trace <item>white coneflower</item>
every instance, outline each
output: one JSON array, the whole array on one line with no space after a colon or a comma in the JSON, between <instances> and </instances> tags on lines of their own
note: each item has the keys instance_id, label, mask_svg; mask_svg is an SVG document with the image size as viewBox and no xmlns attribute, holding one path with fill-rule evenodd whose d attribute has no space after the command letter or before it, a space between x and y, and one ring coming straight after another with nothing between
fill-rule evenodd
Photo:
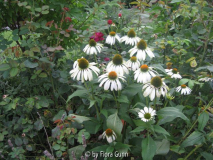
<instances>
[{"instance_id":1,"label":"white coneflower","mask_svg":"<svg viewBox=\"0 0 213 160\"><path fill-rule=\"evenodd\" d=\"M123 76L118 75L115 71L112 71L103 75L99 76L99 81L98 79L99 83L101 81L100 85L98 86L101 87L102 87L103 83L104 85L104 90L108 90L110 89L111 91L115 90L117 91L122 89L122 86L120 81L119 80L119 79L123 81L123 82L125 81L125 77Z\"/></svg>"},{"instance_id":2,"label":"white coneflower","mask_svg":"<svg viewBox=\"0 0 213 160\"><path fill-rule=\"evenodd\" d=\"M142 89L144 90L144 94L143 92L144 97L145 97L149 96L151 101L153 101L155 97L160 97L161 95L165 96L168 91L169 88L168 87L162 80L161 77L157 76L156 76L152 78L151 81L145 84Z\"/></svg>"},{"instance_id":3,"label":"white coneflower","mask_svg":"<svg viewBox=\"0 0 213 160\"><path fill-rule=\"evenodd\" d=\"M147 43L143 40L140 40L135 47L129 50L130 56L132 56L136 53L137 53L136 56L139 60L145 60L146 58L146 54L151 58L155 57L153 53L150 49L150 48L147 47Z\"/></svg>"},{"instance_id":4,"label":"white coneflower","mask_svg":"<svg viewBox=\"0 0 213 160\"><path fill-rule=\"evenodd\" d=\"M82 50L87 54L90 55L100 53L101 52L101 48L103 48L103 45L99 43L98 43L93 39L92 38L89 42L89 44L85 46L86 47Z\"/></svg>"},{"instance_id":5,"label":"white coneflower","mask_svg":"<svg viewBox=\"0 0 213 160\"><path fill-rule=\"evenodd\" d=\"M213 78L205 77L201 78L200 77L198 81L202 81L206 82L213 81Z\"/></svg>"},{"instance_id":6,"label":"white coneflower","mask_svg":"<svg viewBox=\"0 0 213 160\"><path fill-rule=\"evenodd\" d=\"M132 28L127 34L127 35L122 37L121 40L121 42L125 42L126 46L127 45L129 44L133 46L137 44L140 40L140 38L136 36L136 34L134 30Z\"/></svg>"},{"instance_id":7,"label":"white coneflower","mask_svg":"<svg viewBox=\"0 0 213 160\"><path fill-rule=\"evenodd\" d=\"M181 79L182 77L179 73L177 69L175 68L171 69L166 69L164 70L168 73L167 74L171 76L171 78L177 79Z\"/></svg>"},{"instance_id":8,"label":"white coneflower","mask_svg":"<svg viewBox=\"0 0 213 160\"><path fill-rule=\"evenodd\" d=\"M121 55L117 54L115 54L115 55L112 60L112 61L108 63L107 68L106 67L107 72L113 71L117 71L115 72L117 73L122 76L123 76L125 72L127 74L129 73L128 68L125 63L126 63L123 59Z\"/></svg>"},{"instance_id":9,"label":"white coneflower","mask_svg":"<svg viewBox=\"0 0 213 160\"><path fill-rule=\"evenodd\" d=\"M189 95L190 94L192 90L184 84L176 88L176 91L179 92L181 91L181 94L185 95Z\"/></svg>"},{"instance_id":10,"label":"white coneflower","mask_svg":"<svg viewBox=\"0 0 213 160\"><path fill-rule=\"evenodd\" d=\"M90 82L93 78L92 70L98 77L98 75L100 71L96 66L93 66L97 64L93 62L92 63L88 63L90 62L86 59L82 57L82 58L75 61L73 65L73 69L70 72L71 76L73 79L77 79L79 81L81 80L83 82L89 80Z\"/></svg>"},{"instance_id":11,"label":"white coneflower","mask_svg":"<svg viewBox=\"0 0 213 160\"><path fill-rule=\"evenodd\" d=\"M138 113L139 119L140 117L142 121L147 122L153 119L156 114L156 111L154 110L150 107L148 108L149 107L144 107L144 109L140 110Z\"/></svg>"},{"instance_id":12,"label":"white coneflower","mask_svg":"<svg viewBox=\"0 0 213 160\"><path fill-rule=\"evenodd\" d=\"M141 65L141 67L134 72L134 80L137 80L137 83L144 83L142 84L149 82L153 76L154 78L158 73L152 69L155 69L152 67L148 67L148 65L144 64L145 65Z\"/></svg>"},{"instance_id":13,"label":"white coneflower","mask_svg":"<svg viewBox=\"0 0 213 160\"><path fill-rule=\"evenodd\" d=\"M115 40L117 39L119 43L120 41L120 37L116 34L117 33L113 31L111 32L110 32L106 39L106 43L112 45L116 44L115 43Z\"/></svg>"},{"instance_id":14,"label":"white coneflower","mask_svg":"<svg viewBox=\"0 0 213 160\"><path fill-rule=\"evenodd\" d=\"M109 128L105 130L101 136L99 136L99 140L101 138L105 139L105 136L108 142L109 143L113 143L111 142L115 141L116 137L117 137L115 133L112 129Z\"/></svg>"},{"instance_id":15,"label":"white coneflower","mask_svg":"<svg viewBox=\"0 0 213 160\"><path fill-rule=\"evenodd\" d=\"M140 62L136 59L138 58L134 56L130 58L126 63L127 67L131 69L133 71L137 70L140 66Z\"/></svg>"}]
</instances>

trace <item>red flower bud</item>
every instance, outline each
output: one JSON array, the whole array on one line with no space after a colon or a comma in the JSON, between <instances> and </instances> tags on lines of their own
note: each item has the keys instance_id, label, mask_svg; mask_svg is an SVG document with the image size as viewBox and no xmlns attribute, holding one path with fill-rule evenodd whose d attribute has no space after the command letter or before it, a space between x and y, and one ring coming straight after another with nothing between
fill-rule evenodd
<instances>
[{"instance_id":1,"label":"red flower bud","mask_svg":"<svg viewBox=\"0 0 213 160\"><path fill-rule=\"evenodd\" d=\"M120 13L117 15L120 17L122 17L122 14Z\"/></svg>"},{"instance_id":2,"label":"red flower bud","mask_svg":"<svg viewBox=\"0 0 213 160\"><path fill-rule=\"evenodd\" d=\"M70 17L66 17L65 20L67 23L68 21L71 22L71 18Z\"/></svg>"},{"instance_id":3,"label":"red flower bud","mask_svg":"<svg viewBox=\"0 0 213 160\"><path fill-rule=\"evenodd\" d=\"M69 11L69 8L65 7L62 9L65 11Z\"/></svg>"},{"instance_id":4,"label":"red flower bud","mask_svg":"<svg viewBox=\"0 0 213 160\"><path fill-rule=\"evenodd\" d=\"M112 20L108 20L107 24L108 23L110 26L112 24Z\"/></svg>"}]
</instances>

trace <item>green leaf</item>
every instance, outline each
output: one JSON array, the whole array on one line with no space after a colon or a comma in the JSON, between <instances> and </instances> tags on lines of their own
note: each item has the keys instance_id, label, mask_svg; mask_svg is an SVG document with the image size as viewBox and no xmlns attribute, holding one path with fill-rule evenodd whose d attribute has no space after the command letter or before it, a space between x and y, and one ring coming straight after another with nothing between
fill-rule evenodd
<instances>
[{"instance_id":1,"label":"green leaf","mask_svg":"<svg viewBox=\"0 0 213 160\"><path fill-rule=\"evenodd\" d=\"M4 134L0 133L0 142L4 140Z\"/></svg>"},{"instance_id":2,"label":"green leaf","mask_svg":"<svg viewBox=\"0 0 213 160\"><path fill-rule=\"evenodd\" d=\"M170 136L168 135L170 135L165 129L158 125L154 125L154 131L158 133L162 133L162 134Z\"/></svg>"},{"instance_id":3,"label":"green leaf","mask_svg":"<svg viewBox=\"0 0 213 160\"><path fill-rule=\"evenodd\" d=\"M207 66L207 69L211 72L213 72L213 65L209 66Z\"/></svg>"},{"instance_id":4,"label":"green leaf","mask_svg":"<svg viewBox=\"0 0 213 160\"><path fill-rule=\"evenodd\" d=\"M179 154L181 154L185 152L185 149L184 148L180 148L180 146L178 145L174 145L170 147L170 150Z\"/></svg>"},{"instance_id":5,"label":"green leaf","mask_svg":"<svg viewBox=\"0 0 213 160\"><path fill-rule=\"evenodd\" d=\"M78 96L81 97L85 97L89 95L87 94L89 94L87 90L78 90L76 91L71 95L68 97L67 102L74 97Z\"/></svg>"},{"instance_id":6,"label":"green leaf","mask_svg":"<svg viewBox=\"0 0 213 160\"><path fill-rule=\"evenodd\" d=\"M40 12L43 10L40 8L35 8L35 11Z\"/></svg>"},{"instance_id":7,"label":"green leaf","mask_svg":"<svg viewBox=\"0 0 213 160\"><path fill-rule=\"evenodd\" d=\"M25 29L21 29L21 32L20 30L19 35L23 35L28 33L29 32L28 28L23 28Z\"/></svg>"},{"instance_id":8,"label":"green leaf","mask_svg":"<svg viewBox=\"0 0 213 160\"><path fill-rule=\"evenodd\" d=\"M181 147L185 148L186 147L200 144L205 142L205 139L203 133L202 133L198 131L194 131L191 135L190 133L190 136L185 139L181 145Z\"/></svg>"},{"instance_id":9,"label":"green leaf","mask_svg":"<svg viewBox=\"0 0 213 160\"><path fill-rule=\"evenodd\" d=\"M33 149L31 145L26 145L26 149L29 151L32 151Z\"/></svg>"},{"instance_id":10,"label":"green leaf","mask_svg":"<svg viewBox=\"0 0 213 160\"><path fill-rule=\"evenodd\" d=\"M9 64L3 63L5 64L1 64L0 67L0 71L5 71L11 68Z\"/></svg>"},{"instance_id":11,"label":"green leaf","mask_svg":"<svg viewBox=\"0 0 213 160\"><path fill-rule=\"evenodd\" d=\"M107 120L107 127L111 129L118 135L120 135L123 127L123 125L120 119L117 114L117 111L116 113L109 116Z\"/></svg>"},{"instance_id":12,"label":"green leaf","mask_svg":"<svg viewBox=\"0 0 213 160\"><path fill-rule=\"evenodd\" d=\"M18 35L15 35L15 37L14 35L12 39L15 41L18 41L19 37Z\"/></svg>"},{"instance_id":13,"label":"green leaf","mask_svg":"<svg viewBox=\"0 0 213 160\"><path fill-rule=\"evenodd\" d=\"M60 158L62 155L62 151L57 151L56 154L56 156Z\"/></svg>"},{"instance_id":14,"label":"green leaf","mask_svg":"<svg viewBox=\"0 0 213 160\"><path fill-rule=\"evenodd\" d=\"M39 131L40 130L43 128L43 124L41 120L37 120L34 124L34 128Z\"/></svg>"},{"instance_id":15,"label":"green leaf","mask_svg":"<svg viewBox=\"0 0 213 160\"><path fill-rule=\"evenodd\" d=\"M155 142L149 134L147 137L148 138L143 139L142 142L142 156L144 160L152 160L156 152L157 147Z\"/></svg>"},{"instance_id":16,"label":"green leaf","mask_svg":"<svg viewBox=\"0 0 213 160\"><path fill-rule=\"evenodd\" d=\"M207 160L212 160L213 159L213 155L211 153L203 152L200 154Z\"/></svg>"},{"instance_id":17,"label":"green leaf","mask_svg":"<svg viewBox=\"0 0 213 160\"><path fill-rule=\"evenodd\" d=\"M202 34L206 33L206 29L205 28L198 30L199 35L200 34Z\"/></svg>"},{"instance_id":18,"label":"green leaf","mask_svg":"<svg viewBox=\"0 0 213 160\"><path fill-rule=\"evenodd\" d=\"M92 107L96 102L96 100L90 100L90 105L88 109Z\"/></svg>"},{"instance_id":19,"label":"green leaf","mask_svg":"<svg viewBox=\"0 0 213 160\"><path fill-rule=\"evenodd\" d=\"M74 160L72 154L73 151L75 153L75 157L78 159L81 157L85 149L86 148L82 146L84 145L80 145L69 149L68 152L70 156L69 155L69 160Z\"/></svg>"},{"instance_id":20,"label":"green leaf","mask_svg":"<svg viewBox=\"0 0 213 160\"><path fill-rule=\"evenodd\" d=\"M160 120L158 124L160 125L165 123L168 122L172 121L176 118L178 117L181 118L186 121L189 121L189 119L178 109L174 107L165 107L167 108L160 109L157 113L158 116L162 116L164 118Z\"/></svg>"},{"instance_id":21,"label":"green leaf","mask_svg":"<svg viewBox=\"0 0 213 160\"><path fill-rule=\"evenodd\" d=\"M163 72L165 74L167 74L165 70L162 66L163 65L157 64L153 64L152 67L154 67L154 68L159 70Z\"/></svg>"},{"instance_id":22,"label":"green leaf","mask_svg":"<svg viewBox=\"0 0 213 160\"><path fill-rule=\"evenodd\" d=\"M62 118L63 114L64 116L64 120L67 116L67 114L65 110L62 110L58 111L58 113L53 117L53 121L55 121Z\"/></svg>"},{"instance_id":23,"label":"green leaf","mask_svg":"<svg viewBox=\"0 0 213 160\"><path fill-rule=\"evenodd\" d=\"M47 76L47 74L43 72L39 74L39 77L44 78L48 77Z\"/></svg>"},{"instance_id":24,"label":"green leaf","mask_svg":"<svg viewBox=\"0 0 213 160\"><path fill-rule=\"evenodd\" d=\"M49 6L48 5L44 5L43 7L42 5L42 10L49 10Z\"/></svg>"},{"instance_id":25,"label":"green leaf","mask_svg":"<svg viewBox=\"0 0 213 160\"><path fill-rule=\"evenodd\" d=\"M53 144L53 149L55 150L59 150L60 149L60 145L59 144L55 144L54 146Z\"/></svg>"},{"instance_id":26,"label":"green leaf","mask_svg":"<svg viewBox=\"0 0 213 160\"><path fill-rule=\"evenodd\" d=\"M89 117L81 116L73 114L69 114L69 120L70 118L79 123L81 123L85 121L91 120Z\"/></svg>"},{"instance_id":27,"label":"green leaf","mask_svg":"<svg viewBox=\"0 0 213 160\"><path fill-rule=\"evenodd\" d=\"M142 91L142 85L140 84L130 84L132 85L128 85L122 92L122 95L126 95L129 99L136 95L137 93Z\"/></svg>"},{"instance_id":28,"label":"green leaf","mask_svg":"<svg viewBox=\"0 0 213 160\"><path fill-rule=\"evenodd\" d=\"M43 11L40 13L44 14L48 14L50 12L47 10Z\"/></svg>"},{"instance_id":29,"label":"green leaf","mask_svg":"<svg viewBox=\"0 0 213 160\"><path fill-rule=\"evenodd\" d=\"M184 79L182 79L179 81L179 85L185 84L191 79L182 78Z\"/></svg>"},{"instance_id":30,"label":"green leaf","mask_svg":"<svg viewBox=\"0 0 213 160\"><path fill-rule=\"evenodd\" d=\"M106 149L107 149L109 145L101 145L103 146L99 146L92 149L90 151L98 152L102 151L106 151Z\"/></svg>"},{"instance_id":31,"label":"green leaf","mask_svg":"<svg viewBox=\"0 0 213 160\"><path fill-rule=\"evenodd\" d=\"M122 95L116 100L119 100L117 101L121 103L125 103L129 104L129 101L127 97L128 96Z\"/></svg>"},{"instance_id":32,"label":"green leaf","mask_svg":"<svg viewBox=\"0 0 213 160\"><path fill-rule=\"evenodd\" d=\"M145 129L147 128L143 126L140 126L131 131L131 133L140 132L144 130Z\"/></svg>"},{"instance_id":33,"label":"green leaf","mask_svg":"<svg viewBox=\"0 0 213 160\"><path fill-rule=\"evenodd\" d=\"M10 76L13 77L17 75L19 71L19 69L17 68L12 68L10 71Z\"/></svg>"},{"instance_id":34,"label":"green leaf","mask_svg":"<svg viewBox=\"0 0 213 160\"><path fill-rule=\"evenodd\" d=\"M36 68L38 65L38 63L34 63L28 60L26 60L25 62L24 60L24 65L29 68Z\"/></svg>"},{"instance_id":35,"label":"green leaf","mask_svg":"<svg viewBox=\"0 0 213 160\"><path fill-rule=\"evenodd\" d=\"M209 119L209 114L205 112L203 112L199 115L198 120L198 128L201 132L203 130L207 123Z\"/></svg>"},{"instance_id":36,"label":"green leaf","mask_svg":"<svg viewBox=\"0 0 213 160\"><path fill-rule=\"evenodd\" d=\"M15 139L15 143L17 146L21 146L23 143L21 138L17 137Z\"/></svg>"},{"instance_id":37,"label":"green leaf","mask_svg":"<svg viewBox=\"0 0 213 160\"><path fill-rule=\"evenodd\" d=\"M90 134L88 131L87 133L85 129L82 129L78 134L78 142L82 144L83 142L82 138L82 134L84 134L86 140L90 138Z\"/></svg>"},{"instance_id":38,"label":"green leaf","mask_svg":"<svg viewBox=\"0 0 213 160\"><path fill-rule=\"evenodd\" d=\"M156 151L156 155L165 155L169 152L170 146L170 142L168 140L164 139L160 142L158 141L156 141L157 150Z\"/></svg>"},{"instance_id":39,"label":"green leaf","mask_svg":"<svg viewBox=\"0 0 213 160\"><path fill-rule=\"evenodd\" d=\"M173 0L169 3L176 3L183 2L185 0Z\"/></svg>"}]
</instances>

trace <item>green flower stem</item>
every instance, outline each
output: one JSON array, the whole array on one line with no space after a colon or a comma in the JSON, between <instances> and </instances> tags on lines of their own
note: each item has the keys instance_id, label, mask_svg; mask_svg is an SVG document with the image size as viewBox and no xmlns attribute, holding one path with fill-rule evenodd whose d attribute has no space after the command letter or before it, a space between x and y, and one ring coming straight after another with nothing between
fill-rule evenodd
<instances>
[{"instance_id":1,"label":"green flower stem","mask_svg":"<svg viewBox=\"0 0 213 160\"><path fill-rule=\"evenodd\" d=\"M157 111L156 103L157 97L156 98L156 94L155 92L155 98L154 103L154 107Z\"/></svg>"},{"instance_id":2,"label":"green flower stem","mask_svg":"<svg viewBox=\"0 0 213 160\"><path fill-rule=\"evenodd\" d=\"M100 119L100 113L96 104L96 103L95 101L94 106L95 106L98 119L99 121ZM92 100L95 100L93 92L93 86L92 89ZM85 81L84 84L87 90L89 91L89 89ZM91 86L92 86L92 85L91 84Z\"/></svg>"},{"instance_id":3,"label":"green flower stem","mask_svg":"<svg viewBox=\"0 0 213 160\"><path fill-rule=\"evenodd\" d=\"M117 108L119 109L120 107L118 104L118 102L116 96L114 92L114 91L113 89L114 100L115 98Z\"/></svg>"},{"instance_id":4,"label":"green flower stem","mask_svg":"<svg viewBox=\"0 0 213 160\"><path fill-rule=\"evenodd\" d=\"M198 121L198 117L191 127L187 132L183 138L182 138L178 144L179 146L182 142L188 135L194 127ZM206 111L213 103L213 97L205 108L201 113Z\"/></svg>"},{"instance_id":5,"label":"green flower stem","mask_svg":"<svg viewBox=\"0 0 213 160\"><path fill-rule=\"evenodd\" d=\"M95 53L94 55L95 59L95 60L97 64L97 58Z\"/></svg>"},{"instance_id":6,"label":"green flower stem","mask_svg":"<svg viewBox=\"0 0 213 160\"><path fill-rule=\"evenodd\" d=\"M165 103L164 108L166 107L169 101L168 99Z\"/></svg>"},{"instance_id":7,"label":"green flower stem","mask_svg":"<svg viewBox=\"0 0 213 160\"><path fill-rule=\"evenodd\" d=\"M197 145L186 157L182 160L187 160L195 151L203 145L204 144L199 144L201 145Z\"/></svg>"}]
</instances>

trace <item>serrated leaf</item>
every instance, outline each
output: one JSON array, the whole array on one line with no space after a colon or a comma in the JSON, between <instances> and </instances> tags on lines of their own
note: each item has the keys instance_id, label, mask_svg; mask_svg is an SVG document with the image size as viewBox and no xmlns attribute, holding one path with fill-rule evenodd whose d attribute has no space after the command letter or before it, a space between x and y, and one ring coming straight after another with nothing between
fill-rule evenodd
<instances>
[{"instance_id":1,"label":"serrated leaf","mask_svg":"<svg viewBox=\"0 0 213 160\"><path fill-rule=\"evenodd\" d=\"M10 71L10 76L13 77L17 75L19 71L19 69L17 68L12 68Z\"/></svg>"},{"instance_id":2,"label":"serrated leaf","mask_svg":"<svg viewBox=\"0 0 213 160\"><path fill-rule=\"evenodd\" d=\"M28 60L26 60L25 62L24 60L24 65L29 68L36 68L38 65L38 63L34 63Z\"/></svg>"},{"instance_id":3,"label":"serrated leaf","mask_svg":"<svg viewBox=\"0 0 213 160\"><path fill-rule=\"evenodd\" d=\"M11 68L9 64L3 63L5 64L1 64L0 67L0 71L5 71Z\"/></svg>"}]
</instances>

